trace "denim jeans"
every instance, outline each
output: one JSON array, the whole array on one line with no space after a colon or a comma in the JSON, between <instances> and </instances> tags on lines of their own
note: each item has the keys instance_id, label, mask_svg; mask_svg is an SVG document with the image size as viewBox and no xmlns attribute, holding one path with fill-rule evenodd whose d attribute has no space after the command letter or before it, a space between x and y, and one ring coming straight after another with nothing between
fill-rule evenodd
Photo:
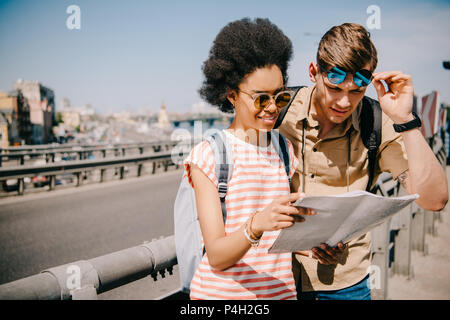
<instances>
[{"instance_id":1,"label":"denim jeans","mask_svg":"<svg viewBox=\"0 0 450 320\"><path fill-rule=\"evenodd\" d=\"M352 286L342 289L330 291L319 291L305 292L299 293L298 298L300 300L371 300L371 294L369 286L369 274L364 279Z\"/></svg>"}]
</instances>

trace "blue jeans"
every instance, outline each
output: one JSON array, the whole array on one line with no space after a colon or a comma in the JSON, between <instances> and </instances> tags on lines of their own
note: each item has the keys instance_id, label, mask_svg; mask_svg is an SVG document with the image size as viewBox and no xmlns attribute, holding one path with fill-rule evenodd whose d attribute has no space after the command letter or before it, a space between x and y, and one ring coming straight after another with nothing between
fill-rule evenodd
<instances>
[{"instance_id":1,"label":"blue jeans","mask_svg":"<svg viewBox=\"0 0 450 320\"><path fill-rule=\"evenodd\" d=\"M342 289L330 291L319 291L305 292L299 293L298 298L300 300L371 300L371 292L369 286L369 274L364 279L352 286Z\"/></svg>"}]
</instances>

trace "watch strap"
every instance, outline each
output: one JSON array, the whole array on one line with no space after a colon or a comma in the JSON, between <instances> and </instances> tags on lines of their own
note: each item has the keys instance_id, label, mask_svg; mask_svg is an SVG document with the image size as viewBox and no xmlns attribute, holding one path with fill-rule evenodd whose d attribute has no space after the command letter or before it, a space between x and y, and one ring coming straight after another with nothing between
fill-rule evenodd
<instances>
[{"instance_id":1,"label":"watch strap","mask_svg":"<svg viewBox=\"0 0 450 320\"><path fill-rule=\"evenodd\" d=\"M396 132L402 132L410 130L416 128L421 127L421 121L417 114L414 112L412 112L414 119L408 122L401 124L393 124L393 127Z\"/></svg>"}]
</instances>

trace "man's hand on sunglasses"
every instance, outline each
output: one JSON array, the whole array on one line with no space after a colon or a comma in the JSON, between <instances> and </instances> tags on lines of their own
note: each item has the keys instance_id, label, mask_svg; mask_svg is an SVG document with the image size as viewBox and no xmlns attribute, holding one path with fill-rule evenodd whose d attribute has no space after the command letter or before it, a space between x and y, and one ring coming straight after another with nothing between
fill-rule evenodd
<instances>
[{"instance_id":1,"label":"man's hand on sunglasses","mask_svg":"<svg viewBox=\"0 0 450 320\"><path fill-rule=\"evenodd\" d=\"M387 116L389 116L394 123L399 124L408 122L414 119L412 111L414 91L412 81L412 77L399 71L385 71L385 72L374 73L372 81L377 92L378 96L378 100L382 109ZM388 90L383 86L382 80L387 84Z\"/></svg>"}]
</instances>

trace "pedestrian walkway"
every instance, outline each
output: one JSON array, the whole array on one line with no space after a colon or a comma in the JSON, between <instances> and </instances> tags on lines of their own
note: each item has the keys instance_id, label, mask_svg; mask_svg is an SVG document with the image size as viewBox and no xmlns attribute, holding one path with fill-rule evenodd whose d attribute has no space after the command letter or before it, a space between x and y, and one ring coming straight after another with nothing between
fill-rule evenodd
<instances>
[{"instance_id":1,"label":"pedestrian walkway","mask_svg":"<svg viewBox=\"0 0 450 320\"><path fill-rule=\"evenodd\" d=\"M442 221L436 223L437 235L433 236L426 233L426 244L428 249L426 254L416 251L412 251L411 257L411 261L413 268L413 273L411 277L396 275L390 277L388 281L388 299L397 300L435 300L450 299L450 204L448 204L441 213ZM450 182L450 166L447 166L447 178Z\"/></svg>"}]
</instances>

